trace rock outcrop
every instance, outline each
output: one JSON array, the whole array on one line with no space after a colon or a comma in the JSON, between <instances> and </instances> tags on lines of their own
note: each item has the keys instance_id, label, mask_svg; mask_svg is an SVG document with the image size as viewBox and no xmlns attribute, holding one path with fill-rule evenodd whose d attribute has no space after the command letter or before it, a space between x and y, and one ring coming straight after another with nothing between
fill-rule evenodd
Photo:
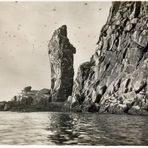
<instances>
[{"instance_id":1,"label":"rock outcrop","mask_svg":"<svg viewBox=\"0 0 148 148\"><path fill-rule=\"evenodd\" d=\"M40 90L32 90L32 87L30 86L25 87L17 96L14 96L12 100L7 102L7 101L0 102L0 111L52 111L61 111L63 107L64 103L65 100L72 94L73 80L74 73L73 62L73 56L76 52L76 50L73 46L69 41L67 37L67 27L64 25L55 31L49 43L48 48L48 52L50 60L51 68L51 88L50 90L45 88Z\"/></svg>"},{"instance_id":2,"label":"rock outcrop","mask_svg":"<svg viewBox=\"0 0 148 148\"><path fill-rule=\"evenodd\" d=\"M81 111L101 112L102 113L108 112L111 113L120 113L143 114L147 114L148 108L148 2L113 2L110 12L109 16L106 23L103 27L97 44L97 48L94 54L91 58L89 62L83 63L79 68L78 72L77 77L74 84L71 100L72 103L70 107L74 110Z\"/></svg>"},{"instance_id":3,"label":"rock outcrop","mask_svg":"<svg viewBox=\"0 0 148 148\"><path fill-rule=\"evenodd\" d=\"M68 38L67 37L67 28L65 24L58 29L55 31L49 43L48 48L49 49L48 51L50 60L51 72L51 87L52 101L55 102L63 102L72 94L73 80L74 73L73 64L73 54L77 53L75 47L70 43Z\"/></svg>"},{"instance_id":4,"label":"rock outcrop","mask_svg":"<svg viewBox=\"0 0 148 148\"><path fill-rule=\"evenodd\" d=\"M40 90L33 90L32 91L31 86L27 86L29 87L25 87L18 95L13 97L10 101L6 102L7 101L0 102L0 111L17 111L24 112L41 111L61 111L61 109L64 103L62 102L50 102L52 101L51 96L51 91L48 89L44 88Z\"/></svg>"}]
</instances>

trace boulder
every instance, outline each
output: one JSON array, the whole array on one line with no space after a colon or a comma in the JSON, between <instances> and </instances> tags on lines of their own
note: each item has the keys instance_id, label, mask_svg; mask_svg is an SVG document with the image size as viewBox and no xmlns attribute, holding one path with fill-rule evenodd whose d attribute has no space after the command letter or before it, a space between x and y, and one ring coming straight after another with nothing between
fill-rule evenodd
<instances>
[{"instance_id":1,"label":"boulder","mask_svg":"<svg viewBox=\"0 0 148 148\"><path fill-rule=\"evenodd\" d=\"M9 103L5 103L4 107L4 111L8 111L10 108L10 104Z\"/></svg>"},{"instance_id":2,"label":"boulder","mask_svg":"<svg viewBox=\"0 0 148 148\"><path fill-rule=\"evenodd\" d=\"M2 101L4 102L0 102L0 111L3 111L4 109L5 103L7 102Z\"/></svg>"},{"instance_id":3,"label":"boulder","mask_svg":"<svg viewBox=\"0 0 148 148\"><path fill-rule=\"evenodd\" d=\"M23 91L26 92L30 92L32 87L30 86L28 86L24 88Z\"/></svg>"}]
</instances>

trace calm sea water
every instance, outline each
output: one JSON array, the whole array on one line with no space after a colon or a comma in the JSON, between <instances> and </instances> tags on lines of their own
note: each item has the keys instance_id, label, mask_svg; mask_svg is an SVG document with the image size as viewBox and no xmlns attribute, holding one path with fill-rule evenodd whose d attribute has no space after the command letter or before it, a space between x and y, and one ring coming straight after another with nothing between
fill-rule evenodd
<instances>
[{"instance_id":1,"label":"calm sea water","mask_svg":"<svg viewBox=\"0 0 148 148\"><path fill-rule=\"evenodd\" d=\"M11 112L0 112L0 144L6 144L10 145L25 144L30 145L35 144L40 145L38 144L51 145L49 144L56 145L148 145L148 116L141 116L119 115L101 115L88 113L84 114L68 113L46 112L21 113Z\"/></svg>"}]
</instances>

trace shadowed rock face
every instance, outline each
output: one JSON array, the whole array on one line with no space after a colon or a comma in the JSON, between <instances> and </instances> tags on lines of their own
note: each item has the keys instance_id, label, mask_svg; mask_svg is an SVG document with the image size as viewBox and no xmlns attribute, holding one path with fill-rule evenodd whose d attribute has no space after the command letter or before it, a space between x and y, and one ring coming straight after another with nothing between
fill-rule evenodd
<instances>
[{"instance_id":1,"label":"shadowed rock face","mask_svg":"<svg viewBox=\"0 0 148 148\"><path fill-rule=\"evenodd\" d=\"M148 108L148 2L113 2L107 22L103 27L97 44L97 48L95 52L90 61L81 65L78 71L77 77L74 84L72 98L76 105L72 107L82 111L90 111L93 105L95 111L115 113L147 114Z\"/></svg>"},{"instance_id":2,"label":"shadowed rock face","mask_svg":"<svg viewBox=\"0 0 148 148\"><path fill-rule=\"evenodd\" d=\"M51 85L52 101L61 102L65 101L72 93L73 81L74 72L73 65L73 54L77 53L75 47L70 43L68 38L67 37L67 27L64 25L63 25L53 33L53 35L49 43L48 48L49 49L48 51L50 60L51 72Z\"/></svg>"}]
</instances>

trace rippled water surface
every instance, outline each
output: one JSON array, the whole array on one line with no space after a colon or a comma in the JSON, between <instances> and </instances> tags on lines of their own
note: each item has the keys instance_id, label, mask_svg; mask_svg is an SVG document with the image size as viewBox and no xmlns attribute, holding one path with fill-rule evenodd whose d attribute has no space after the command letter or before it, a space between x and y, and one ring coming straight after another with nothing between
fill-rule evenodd
<instances>
[{"instance_id":1,"label":"rippled water surface","mask_svg":"<svg viewBox=\"0 0 148 148\"><path fill-rule=\"evenodd\" d=\"M148 145L148 116L141 116L119 115L109 115L87 114L64 113L50 112L42 112L26 113L4 112L0 112L0 144L27 144L31 145L32 144L41 144L50 145L48 144L57 145Z\"/></svg>"}]
</instances>

